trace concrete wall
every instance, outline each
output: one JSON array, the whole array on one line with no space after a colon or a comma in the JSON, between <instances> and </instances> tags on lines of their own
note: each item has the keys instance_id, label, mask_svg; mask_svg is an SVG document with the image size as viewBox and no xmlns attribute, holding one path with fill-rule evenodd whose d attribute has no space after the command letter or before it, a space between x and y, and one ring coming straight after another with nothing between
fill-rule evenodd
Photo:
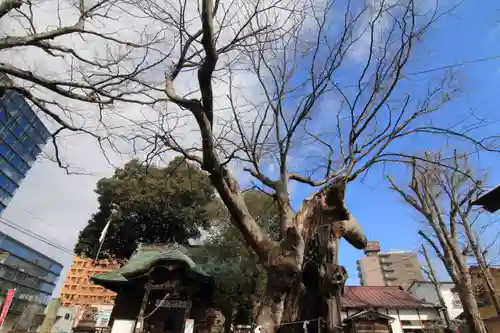
<instances>
[{"instance_id":1,"label":"concrete wall","mask_svg":"<svg viewBox=\"0 0 500 333\"><path fill-rule=\"evenodd\" d=\"M1 331L2 333L11 331L20 319L20 315L18 314L8 313L3 323Z\"/></svg>"},{"instance_id":2,"label":"concrete wall","mask_svg":"<svg viewBox=\"0 0 500 333\"><path fill-rule=\"evenodd\" d=\"M389 252L379 254L382 270L387 285L398 286L409 286L413 280L424 280L424 278L418 258L415 253L407 252Z\"/></svg>"},{"instance_id":3,"label":"concrete wall","mask_svg":"<svg viewBox=\"0 0 500 333\"><path fill-rule=\"evenodd\" d=\"M439 314L437 309L433 308L431 309L376 309L376 311L382 314L391 316L394 320L391 324L392 329L393 333L403 333L403 328L408 328L423 329L423 322L430 320L439 320L440 318ZM351 309L342 312L342 320L361 311L357 309Z\"/></svg>"},{"instance_id":4,"label":"concrete wall","mask_svg":"<svg viewBox=\"0 0 500 333\"><path fill-rule=\"evenodd\" d=\"M360 275L360 284L367 286L386 286L385 281L382 272L378 256L370 256L368 257L364 257L358 260L359 263L358 268Z\"/></svg>"},{"instance_id":5,"label":"concrete wall","mask_svg":"<svg viewBox=\"0 0 500 333\"><path fill-rule=\"evenodd\" d=\"M400 251L390 251L377 254L371 253L357 261L357 266L361 285L370 286L409 286L413 281L424 279L420 264L417 256L414 252Z\"/></svg>"},{"instance_id":6,"label":"concrete wall","mask_svg":"<svg viewBox=\"0 0 500 333\"><path fill-rule=\"evenodd\" d=\"M453 291L453 289L456 286L452 283L445 282L447 283L441 283L441 292L450 317L451 319L455 319L457 317L463 312L463 308L459 298L458 294ZM438 296L434 286L432 283L416 282L407 290L416 298L431 303L439 304Z\"/></svg>"},{"instance_id":7,"label":"concrete wall","mask_svg":"<svg viewBox=\"0 0 500 333\"><path fill-rule=\"evenodd\" d=\"M77 309L74 305L69 307L60 307L57 314L58 318L52 328L50 333L66 333L71 332L74 320L76 316Z\"/></svg>"}]
</instances>

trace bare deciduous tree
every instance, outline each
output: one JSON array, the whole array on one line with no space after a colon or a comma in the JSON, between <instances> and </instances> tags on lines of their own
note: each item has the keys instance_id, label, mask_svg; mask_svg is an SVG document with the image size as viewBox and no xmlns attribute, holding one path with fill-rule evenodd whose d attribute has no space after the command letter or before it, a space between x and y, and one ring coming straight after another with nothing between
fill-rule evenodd
<instances>
[{"instance_id":1,"label":"bare deciduous tree","mask_svg":"<svg viewBox=\"0 0 500 333\"><path fill-rule=\"evenodd\" d=\"M93 136L102 144L107 131L98 131L110 125L105 122L108 110L114 110L117 103L138 103L145 104L158 102L158 97L152 99L151 94L155 91L143 83L139 84L133 81L169 56L154 48L160 36L149 36L145 29L128 30L125 39L120 33L123 28L117 25L117 18L127 13L120 6L124 3L111 0L87 1L83 0L71 1L60 0L40 3L36 1L0 0L0 23L2 31L0 38L0 95L21 107L25 100L35 108L45 114L54 128L51 134L51 140L55 149L54 160L68 171L68 164L61 159L58 138L63 131L80 132ZM145 62L145 56L150 57L150 62Z\"/></svg>"},{"instance_id":2,"label":"bare deciduous tree","mask_svg":"<svg viewBox=\"0 0 500 333\"><path fill-rule=\"evenodd\" d=\"M433 155L426 153L426 160L436 162L413 162L412 169L412 177L407 189L400 187L389 177L391 188L397 192L401 197L423 217L426 223L430 228L430 233L420 230L419 233L432 248L445 267L459 291L460 298L463 305L466 319L472 331L477 332L486 332L483 321L480 317L479 310L476 300L467 258L464 249L470 244L477 250L478 246L474 242L470 243L470 237L466 238L465 243L460 233L464 230L467 236L472 235L472 231L469 220L472 210L471 200L475 197L481 182L474 181L472 171L467 164L466 155L459 155L455 153L453 157L446 159L439 154ZM489 289L492 295L496 294L494 287ZM487 285L492 286L488 281Z\"/></svg>"},{"instance_id":3,"label":"bare deciduous tree","mask_svg":"<svg viewBox=\"0 0 500 333\"><path fill-rule=\"evenodd\" d=\"M143 6L145 12L168 18L179 31L177 58L166 75L165 93L170 101L195 119L201 139L192 146L183 145L171 132L158 133L148 140L158 154L170 149L201 165L207 172L248 246L253 249L268 272L267 292L261 303L257 323L268 333L274 332L283 320L320 317L326 319L328 331L335 331L339 323L339 293L346 278L345 270L337 265L338 239L343 237L360 250L366 245L366 238L344 203L345 186L377 163L409 160L409 155L391 149L393 142L413 135L430 133L466 138L482 148L482 143L454 130L425 124L420 120L431 116L452 99L457 87L453 77L429 85L415 94L405 88L405 69L419 40L441 13L434 7L423 16L418 13L414 1L372 2L362 5L349 1L342 4L333 1L317 2L256 1L252 4L233 2L223 9L221 1L203 0L199 9L200 27L190 31L183 16L187 4L181 4L178 17L162 8L154 9L152 3ZM228 166L233 162L241 163L254 179L254 185L275 198L279 210L280 238L274 239L261 229L249 213L243 199L240 184ZM296 215L290 201L290 185L293 181L324 188L307 200ZM181 72L194 70L197 74L197 89L185 92L175 83ZM245 72L248 83L258 87L258 97L246 98L235 78L239 72ZM231 121L217 117L217 101L225 98L232 113ZM303 152L310 153L300 166L293 166L293 159ZM276 175L266 174L266 163L273 163L278 171ZM223 80L226 85L221 98L216 97L221 86L214 84ZM299 309L300 299L316 306ZM230 38L223 38L224 30L230 30ZM325 125L318 129L318 121Z\"/></svg>"},{"instance_id":4,"label":"bare deciduous tree","mask_svg":"<svg viewBox=\"0 0 500 333\"><path fill-rule=\"evenodd\" d=\"M161 2L150 0L102 0L87 9L82 1L76 5L77 23L47 32L30 32L21 37L6 36L0 43L6 49L29 45L54 55L63 54L96 69L90 75L80 72L80 82L52 80L4 63L0 64L0 71L66 98L95 104L101 108L120 102L150 104L156 108L158 122L140 128L131 139L141 142L141 148L150 159L172 151L200 164L210 178L247 245L254 251L268 273L267 290L261 302L257 323L267 333L274 333L283 320L321 317L326 320L329 333L335 331L339 324L339 296L347 276L344 268L338 265L338 241L341 236L358 249L366 247L366 237L345 204L346 185L376 165L388 162L409 162L412 154L403 152L394 143L419 135L441 135L466 139L481 149L490 149L456 127L441 127L426 120L452 100L458 88L454 75L423 85L410 81L410 62L421 39L435 21L447 12L437 7L422 7L413 0L348 1L276 0L228 1L216 0ZM261 228L251 215L243 199L241 186L230 166L240 164L253 179L254 186L273 197L277 202L280 236L275 238ZM114 63L129 57L128 52L117 58L107 57L105 63L90 59L50 41L62 35L95 36L130 49L144 50L126 71ZM152 31L145 30L145 42L137 44L119 40L98 30L91 30L85 22L93 19L106 18L121 5L126 6L126 12L135 18L148 20ZM61 125L60 129L81 130L64 121L73 115L62 103L34 96L29 89L15 81L4 86L19 92ZM291 202L292 182L324 187L304 202L299 212L295 214ZM142 73L153 74L167 70L161 88L148 81ZM24 7L29 16L30 5L9 5L3 0L2 11L15 11ZM179 137L174 129L184 127L190 136ZM159 50L153 48L160 40L164 44ZM163 100L168 100L169 108L161 108ZM313 306L300 307L302 300ZM194 131L198 138L191 141ZM59 109L59 116L51 109ZM277 172L270 172L270 164Z\"/></svg>"}]
</instances>

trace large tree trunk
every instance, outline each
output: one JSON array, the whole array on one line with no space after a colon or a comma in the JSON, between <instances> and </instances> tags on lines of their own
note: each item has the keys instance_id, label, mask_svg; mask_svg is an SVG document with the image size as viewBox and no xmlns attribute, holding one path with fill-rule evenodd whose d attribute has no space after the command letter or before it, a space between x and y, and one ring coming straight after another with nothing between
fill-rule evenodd
<instances>
[{"instance_id":1,"label":"large tree trunk","mask_svg":"<svg viewBox=\"0 0 500 333\"><path fill-rule=\"evenodd\" d=\"M292 270L287 269L285 265L280 266L276 266L268 269L268 273L266 289L264 296L260 303L259 310L256 321L257 325L261 327L261 332L266 333L273 333L278 329L281 324L284 313L284 309L285 301L291 290L293 285L299 280L296 272Z\"/></svg>"},{"instance_id":2,"label":"large tree trunk","mask_svg":"<svg viewBox=\"0 0 500 333\"><path fill-rule=\"evenodd\" d=\"M461 301L464 308L464 313L467 318L471 332L478 333L487 333L484 322L481 318L475 295L467 260L462 253L457 243L453 244L449 243L456 266L458 269L458 278L457 280L461 295Z\"/></svg>"},{"instance_id":3,"label":"large tree trunk","mask_svg":"<svg viewBox=\"0 0 500 333\"><path fill-rule=\"evenodd\" d=\"M257 318L257 325L262 329L261 332L266 333L274 333L278 328L281 323L283 314L284 306L284 302L286 295L285 293L277 293L273 290L271 288L267 288L266 293L263 298L260 304L259 311Z\"/></svg>"},{"instance_id":4,"label":"large tree trunk","mask_svg":"<svg viewBox=\"0 0 500 333\"><path fill-rule=\"evenodd\" d=\"M304 260L304 241L302 237L298 232L297 228L293 226L286 229L283 240L269 252L268 260L265 266L267 273L267 281L265 295L260 303L259 312L257 316L256 324L262 328L264 333L273 333L280 327L284 312L284 307L286 298L300 281Z\"/></svg>"},{"instance_id":5,"label":"large tree trunk","mask_svg":"<svg viewBox=\"0 0 500 333\"><path fill-rule=\"evenodd\" d=\"M482 321L473 290L471 279L469 274L467 277L463 277L463 282L459 289L461 301L464 309L464 314L469 326L470 332L475 333L487 333L483 320Z\"/></svg>"},{"instance_id":6,"label":"large tree trunk","mask_svg":"<svg viewBox=\"0 0 500 333\"><path fill-rule=\"evenodd\" d=\"M474 333L487 333L483 320L481 319L479 309L475 297L471 278L466 258L462 254L457 242L451 242L448 235L443 235L446 243L443 249L446 254L449 263L447 266L449 272L459 290L460 297L464 311L464 315L466 318L470 331Z\"/></svg>"},{"instance_id":7,"label":"large tree trunk","mask_svg":"<svg viewBox=\"0 0 500 333\"><path fill-rule=\"evenodd\" d=\"M341 181L330 184L305 200L295 218L295 225L300 232L305 244L305 256L300 274L293 282L286 294L285 302L286 307L283 313L283 322L288 323L296 321L312 320L308 328L309 332L315 332L322 321L313 321L320 318L326 323L325 327L328 333L336 332L341 324L340 315L340 298L348 272L343 267L338 265L338 240L343 237L356 248L361 249L366 246L367 241L358 223L346 208L344 203L345 183ZM282 331L287 333L298 332L303 332L302 324L284 325Z\"/></svg>"}]
</instances>

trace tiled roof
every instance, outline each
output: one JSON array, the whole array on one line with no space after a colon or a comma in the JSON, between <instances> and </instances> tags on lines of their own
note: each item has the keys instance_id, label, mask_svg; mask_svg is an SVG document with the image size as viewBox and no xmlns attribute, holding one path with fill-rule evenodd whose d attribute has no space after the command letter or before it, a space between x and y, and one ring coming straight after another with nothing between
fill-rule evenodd
<instances>
[{"instance_id":1,"label":"tiled roof","mask_svg":"<svg viewBox=\"0 0 500 333\"><path fill-rule=\"evenodd\" d=\"M205 278L211 277L201 269L190 257L189 251L184 247L178 244L170 244L158 246L146 245L140 244L129 260L121 267L112 271L94 275L92 278L93 281L112 290L111 284L120 283L126 283L148 270L153 266L164 261L175 261L185 263L189 268L191 273L198 277Z\"/></svg>"},{"instance_id":2,"label":"tiled roof","mask_svg":"<svg viewBox=\"0 0 500 333\"><path fill-rule=\"evenodd\" d=\"M399 287L393 286L349 286L345 288L345 293L341 300L343 308L414 308L435 308L436 305L419 300L415 298L409 293Z\"/></svg>"}]
</instances>

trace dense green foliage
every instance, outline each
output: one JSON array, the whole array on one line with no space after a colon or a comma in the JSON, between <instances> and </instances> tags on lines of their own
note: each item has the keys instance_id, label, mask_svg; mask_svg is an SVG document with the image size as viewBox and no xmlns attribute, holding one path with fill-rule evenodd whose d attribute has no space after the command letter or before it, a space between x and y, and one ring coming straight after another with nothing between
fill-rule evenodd
<instances>
[{"instance_id":1,"label":"dense green foliage","mask_svg":"<svg viewBox=\"0 0 500 333\"><path fill-rule=\"evenodd\" d=\"M200 237L200 228L206 228L213 219L209 212L209 206L213 203L215 198L214 191L206 175L197 168L187 163L181 158L176 158L165 168L161 168L145 165L136 160L129 161L123 168L118 168L112 177L102 179L98 181L96 192L98 194L99 208L89 221L87 226L81 231L75 250L77 254L95 257L98 246L98 239L108 220L111 219L111 224L101 251L101 257L110 256L120 259L128 258L136 248L137 242L156 243L165 243L171 241L175 241L182 244L187 244L189 239ZM117 207L117 214L112 214L112 207Z\"/></svg>"},{"instance_id":2,"label":"dense green foliage","mask_svg":"<svg viewBox=\"0 0 500 333\"><path fill-rule=\"evenodd\" d=\"M206 242L203 253L197 257L195 261L209 263L206 270L215 277L218 292L217 297L217 303L225 306L229 309L238 309L236 314L235 322L244 324L249 322L255 305L263 294L266 277L266 273L258 263L256 256L244 243L240 233L230 221L227 214L221 208L218 216L224 216L216 221ZM277 208L272 198L258 191L251 191L244 194L249 211L265 230L269 231L271 235L277 234Z\"/></svg>"},{"instance_id":3,"label":"dense green foliage","mask_svg":"<svg viewBox=\"0 0 500 333\"><path fill-rule=\"evenodd\" d=\"M208 237L201 246L191 249L194 261L202 265L204 270L213 276L217 285L217 303L230 316L232 309L239 309L236 321L244 323L250 319L252 308L262 295L266 277L254 254L243 242L240 232L236 230L223 203L216 197L207 175L181 158L176 158L165 168L147 167L136 160L129 161L123 168L118 168L112 177L99 180L96 191L98 195L99 207L80 234L75 250L76 254L95 257L100 235L109 218L111 223L101 251L101 257L128 258L136 248L137 242L152 243L167 243L173 241L187 245L188 241L199 237L201 229L209 230ZM245 200L251 213L261 225L273 235L277 233L276 207L272 198L258 191L245 192ZM117 213L112 214L112 207L117 207Z\"/></svg>"}]
</instances>

